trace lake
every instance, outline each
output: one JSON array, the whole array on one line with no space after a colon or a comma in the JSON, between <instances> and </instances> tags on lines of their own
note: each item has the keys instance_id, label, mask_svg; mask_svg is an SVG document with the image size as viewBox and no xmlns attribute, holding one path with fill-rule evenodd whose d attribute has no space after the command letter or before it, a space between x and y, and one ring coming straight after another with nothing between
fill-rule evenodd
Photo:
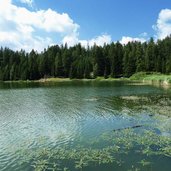
<instances>
[{"instance_id":1,"label":"lake","mask_svg":"<svg viewBox=\"0 0 171 171\"><path fill-rule=\"evenodd\" d=\"M0 83L0 170L4 171L61 170L65 171L69 170L100 171L111 171L115 170L120 171L135 170L154 171L171 171L171 90L153 86L127 82L98 82L94 81L90 82L74 81L72 82L50 83Z\"/></svg>"}]
</instances>

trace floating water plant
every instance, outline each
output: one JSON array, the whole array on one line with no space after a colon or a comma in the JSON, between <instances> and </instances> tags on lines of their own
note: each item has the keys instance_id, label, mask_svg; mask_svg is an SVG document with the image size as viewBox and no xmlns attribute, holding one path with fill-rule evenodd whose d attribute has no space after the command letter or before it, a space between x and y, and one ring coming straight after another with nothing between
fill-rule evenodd
<instances>
[{"instance_id":1,"label":"floating water plant","mask_svg":"<svg viewBox=\"0 0 171 171\"><path fill-rule=\"evenodd\" d=\"M146 166L151 165L151 162L147 161L144 159L139 162L142 166Z\"/></svg>"},{"instance_id":2,"label":"floating water plant","mask_svg":"<svg viewBox=\"0 0 171 171\"><path fill-rule=\"evenodd\" d=\"M62 147L54 150L46 149L40 149L42 150L32 152L32 155L28 155L29 161L34 160L31 165L36 171L47 170L55 170L62 169L66 171L69 165L63 167L63 164L59 165L59 160L61 163L65 163L66 160L70 160L70 166L74 165L75 169L81 170L89 166L94 167L98 164L99 165L109 164L114 163L119 166L123 164L121 156L126 155L137 146L139 148L135 152L139 154L149 156L153 155L158 156L163 155L167 157L171 157L171 137L164 137L155 133L153 130L144 130L144 132L139 133L135 133L135 129L129 129L127 130L122 130L117 132L109 133L110 139L105 139L106 136L103 135L99 138L104 141L107 141L109 145L101 149L88 148L77 146L73 149ZM151 165L150 161L143 159L137 162L144 167ZM23 156L27 155L27 153L23 151ZM135 167L131 170L136 170L139 169ZM118 156L116 157L113 156Z\"/></svg>"},{"instance_id":3,"label":"floating water plant","mask_svg":"<svg viewBox=\"0 0 171 171\"><path fill-rule=\"evenodd\" d=\"M136 115L140 113L140 111L146 111L147 115L146 114L147 120L138 120L138 123L122 127L120 127L104 132L100 135L90 139L88 141L84 138L80 138L74 145L60 145L54 148L47 147L39 149L28 149L23 147L18 151L18 155L21 159L19 164L29 163L33 170L37 171L60 170L66 171L69 170L87 170L91 168L95 169L101 166L104 166L121 167L127 164L131 171L138 171L142 168L146 169L153 166L151 159L154 157L158 159L164 157L169 160L171 157L171 119L167 116L169 116L169 112L165 112L162 116L157 113L158 108L162 105L167 106L167 109L170 109L170 100L169 98L164 102L165 97L158 97L154 103L153 98L139 97L135 97L129 98L125 97L122 99L125 107L129 111L135 111L132 115ZM136 156L132 163L128 164L126 160L130 156ZM38 138L42 141L38 142L44 144L47 138ZM156 102L161 105L157 108L155 104ZM148 122L149 118L152 118L152 122ZM120 110L121 114L124 111ZM141 107L139 104L141 101Z\"/></svg>"},{"instance_id":4,"label":"floating water plant","mask_svg":"<svg viewBox=\"0 0 171 171\"><path fill-rule=\"evenodd\" d=\"M85 167L88 166L88 162L84 161L83 161L82 157L79 161L75 161L75 168L78 169L82 170L84 166Z\"/></svg>"}]
</instances>

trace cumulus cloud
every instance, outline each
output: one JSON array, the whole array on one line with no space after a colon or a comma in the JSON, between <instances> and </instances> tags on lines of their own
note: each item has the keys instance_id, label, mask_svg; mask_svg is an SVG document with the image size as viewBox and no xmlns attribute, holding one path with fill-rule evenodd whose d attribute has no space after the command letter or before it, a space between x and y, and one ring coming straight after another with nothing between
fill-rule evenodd
<instances>
[{"instance_id":1,"label":"cumulus cloud","mask_svg":"<svg viewBox=\"0 0 171 171\"><path fill-rule=\"evenodd\" d=\"M145 42L146 40L146 39L142 37L138 38L139 37L136 38L123 36L121 40L120 41L121 44L127 44L128 42L132 42L136 41L141 42Z\"/></svg>"},{"instance_id":2,"label":"cumulus cloud","mask_svg":"<svg viewBox=\"0 0 171 171\"><path fill-rule=\"evenodd\" d=\"M35 0L20 0L21 3L24 3L30 6L32 6L34 1Z\"/></svg>"},{"instance_id":3,"label":"cumulus cloud","mask_svg":"<svg viewBox=\"0 0 171 171\"><path fill-rule=\"evenodd\" d=\"M89 40L79 40L79 25L73 21L67 13L59 13L50 9L45 10L31 11L24 7L20 7L14 4L12 0L0 0L0 46L6 46L12 49L17 50L23 49L27 51L34 49L38 51L42 51L42 50L50 45L57 44L63 44L67 43L70 46L80 43L84 46L92 46L95 44L102 46L106 43L107 44L111 42L111 36L106 34L101 35ZM20 0L20 2L30 4L30 5L35 1L31 0ZM54 34L57 37L54 40ZM54 41L58 38L58 42Z\"/></svg>"},{"instance_id":4,"label":"cumulus cloud","mask_svg":"<svg viewBox=\"0 0 171 171\"><path fill-rule=\"evenodd\" d=\"M78 42L82 44L82 46L87 47L89 44L89 46L93 46L95 44L99 46L104 46L104 44L110 44L112 40L111 36L107 34L103 34L101 35L96 37L89 40L81 40Z\"/></svg>"},{"instance_id":5,"label":"cumulus cloud","mask_svg":"<svg viewBox=\"0 0 171 171\"><path fill-rule=\"evenodd\" d=\"M142 33L138 36L143 37L145 37L143 38L148 37L148 33L144 32Z\"/></svg>"},{"instance_id":6,"label":"cumulus cloud","mask_svg":"<svg viewBox=\"0 0 171 171\"><path fill-rule=\"evenodd\" d=\"M78 34L79 33L74 32L76 33L74 33L64 36L63 41L62 39L62 44L66 44L66 42L68 46L73 46L79 43Z\"/></svg>"},{"instance_id":7,"label":"cumulus cloud","mask_svg":"<svg viewBox=\"0 0 171 171\"><path fill-rule=\"evenodd\" d=\"M90 40L88 42L89 45L92 46L95 44L99 46L104 46L102 45L111 43L112 40L110 35L104 34L100 36L97 36L97 37Z\"/></svg>"},{"instance_id":8,"label":"cumulus cloud","mask_svg":"<svg viewBox=\"0 0 171 171\"><path fill-rule=\"evenodd\" d=\"M11 0L0 0L0 45L3 46L7 46L15 50L22 49L26 49L24 50L29 51L34 48L35 49L39 51L44 50L42 49L46 47L49 45L57 43L53 41L53 38L49 37L49 33L55 33L59 38L75 34L78 32L79 25L75 23L74 22L69 16L68 14L64 13L61 14L57 12L50 9L46 10L41 10L32 12L27 9L23 7L19 7L13 4ZM39 36L39 31L43 32L43 36Z\"/></svg>"},{"instance_id":9,"label":"cumulus cloud","mask_svg":"<svg viewBox=\"0 0 171 171\"><path fill-rule=\"evenodd\" d=\"M171 34L171 9L164 9L160 11L157 21L157 24L153 26L153 28L156 32L157 30L157 34L156 37L159 39L163 39L167 36Z\"/></svg>"},{"instance_id":10,"label":"cumulus cloud","mask_svg":"<svg viewBox=\"0 0 171 171\"><path fill-rule=\"evenodd\" d=\"M106 34L102 34L102 35L96 37L89 40L79 40L78 38L78 34L72 34L74 35L65 36L63 40L63 44L67 43L70 46L72 46L79 43L83 46L85 47L90 46L90 47L94 45L95 44L99 46L104 46L102 45L111 43L112 40L110 35Z\"/></svg>"}]
</instances>

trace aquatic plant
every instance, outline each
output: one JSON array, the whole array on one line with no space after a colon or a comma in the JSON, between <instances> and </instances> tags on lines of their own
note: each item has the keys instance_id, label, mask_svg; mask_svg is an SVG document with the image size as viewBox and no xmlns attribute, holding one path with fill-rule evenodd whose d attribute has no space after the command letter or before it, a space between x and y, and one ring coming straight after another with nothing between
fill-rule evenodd
<instances>
[{"instance_id":1,"label":"aquatic plant","mask_svg":"<svg viewBox=\"0 0 171 171\"><path fill-rule=\"evenodd\" d=\"M146 166L151 165L151 162L147 161L144 159L139 162L142 166Z\"/></svg>"},{"instance_id":2,"label":"aquatic plant","mask_svg":"<svg viewBox=\"0 0 171 171\"><path fill-rule=\"evenodd\" d=\"M19 164L29 163L35 171L50 170L65 170L63 171L72 170L81 170L89 168L93 168L106 165L121 166L125 164L125 158L130 155L141 156L141 158L137 158L136 165L130 166L132 171L137 171L142 168L152 167L152 163L151 158L154 157L159 158L163 156L167 158L171 158L171 139L170 130L171 132L170 118L167 116L162 116L157 114L153 111L151 116L156 122L148 124L145 124L141 127L136 128L133 126L122 128L117 129L105 132L99 136L91 139L88 142L84 139L80 139L77 144L71 147L71 146L62 145L53 149L49 148L32 149L28 149L23 147L18 152L18 154L21 159ZM146 103L154 103L147 99L143 98L144 104L143 109L145 105L148 106ZM158 102L163 103L163 101L159 98ZM124 100L127 101L126 97ZM138 126L141 122L137 124ZM42 139L46 140L45 138Z\"/></svg>"},{"instance_id":3,"label":"aquatic plant","mask_svg":"<svg viewBox=\"0 0 171 171\"><path fill-rule=\"evenodd\" d=\"M136 167L133 165L132 164L131 169L128 169L128 171L140 171L140 169Z\"/></svg>"},{"instance_id":4,"label":"aquatic plant","mask_svg":"<svg viewBox=\"0 0 171 171\"><path fill-rule=\"evenodd\" d=\"M82 157L79 161L75 161L75 168L78 169L82 170L84 166L85 167L88 166L88 162L84 161L83 161Z\"/></svg>"},{"instance_id":5,"label":"aquatic plant","mask_svg":"<svg viewBox=\"0 0 171 171\"><path fill-rule=\"evenodd\" d=\"M36 170L34 171L40 171L47 170L48 166L46 165L48 165L48 161L46 160L36 160L38 161L34 161L31 166Z\"/></svg>"}]
</instances>

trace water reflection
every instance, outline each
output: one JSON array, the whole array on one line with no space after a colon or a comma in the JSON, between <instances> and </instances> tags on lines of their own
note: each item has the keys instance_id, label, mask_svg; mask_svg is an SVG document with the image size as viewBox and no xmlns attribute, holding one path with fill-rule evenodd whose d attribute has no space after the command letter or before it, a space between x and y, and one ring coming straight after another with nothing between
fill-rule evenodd
<instances>
[{"instance_id":1,"label":"water reflection","mask_svg":"<svg viewBox=\"0 0 171 171\"><path fill-rule=\"evenodd\" d=\"M35 151L39 149L47 148L50 150L54 150L65 145L69 147L69 149L73 149L78 145L85 145L94 138L97 140L106 132L110 133L117 129L122 129L138 125L143 125L143 129L147 129L147 130L156 128L160 130L162 135L170 135L171 126L170 125L171 121L168 117L171 109L171 97L167 90L147 85L131 85L130 83L118 82L115 83L111 82L103 82L99 83L93 82L69 82L65 83L51 83L46 84L38 83L10 84L11 83L0 84L0 170L23 170L20 168L24 166L24 170L30 169L30 163L27 165L18 165L16 161L20 160L17 151L24 149ZM102 142L95 147L102 146L103 142ZM90 144L88 146L92 148L96 146ZM103 167L97 169L102 171L104 166ZM163 121L161 118L163 114Z\"/></svg>"}]
</instances>

